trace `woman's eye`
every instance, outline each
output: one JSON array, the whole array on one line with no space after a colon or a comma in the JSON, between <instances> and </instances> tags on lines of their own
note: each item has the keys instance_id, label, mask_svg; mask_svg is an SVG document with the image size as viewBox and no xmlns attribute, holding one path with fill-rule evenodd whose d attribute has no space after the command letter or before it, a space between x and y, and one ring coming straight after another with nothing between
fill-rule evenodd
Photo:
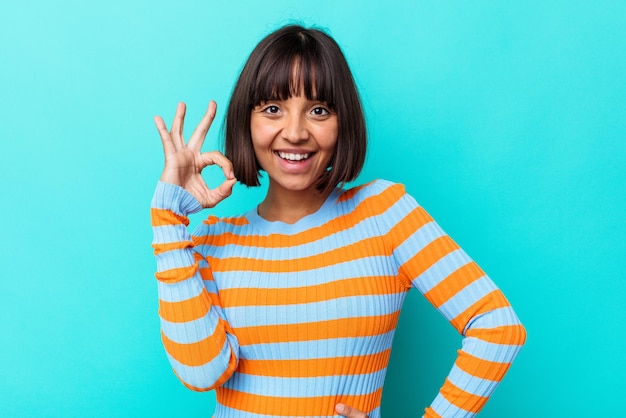
<instances>
[{"instance_id":1,"label":"woman's eye","mask_svg":"<svg viewBox=\"0 0 626 418\"><path fill-rule=\"evenodd\" d=\"M277 106L271 105L269 106L268 106L263 110L267 113L271 114L275 114L279 112L279 108Z\"/></svg>"},{"instance_id":2,"label":"woman's eye","mask_svg":"<svg viewBox=\"0 0 626 418\"><path fill-rule=\"evenodd\" d=\"M329 114L330 113L327 108L321 107L317 107L313 109L311 113L316 116L325 116Z\"/></svg>"}]
</instances>

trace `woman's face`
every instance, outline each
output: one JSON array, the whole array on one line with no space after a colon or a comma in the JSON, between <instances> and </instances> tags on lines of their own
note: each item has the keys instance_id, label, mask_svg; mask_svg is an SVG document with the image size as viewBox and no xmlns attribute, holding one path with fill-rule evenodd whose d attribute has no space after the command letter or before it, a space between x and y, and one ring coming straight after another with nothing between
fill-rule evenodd
<instances>
[{"instance_id":1,"label":"woman's face","mask_svg":"<svg viewBox=\"0 0 626 418\"><path fill-rule=\"evenodd\" d=\"M268 173L271 187L284 189L288 191L314 191L317 179L325 172L335 150L338 132L338 121L336 113L332 112L324 102L309 100L303 96L294 96L284 100L267 101L254 108L251 114L251 134L253 146L257 160L263 169Z\"/></svg>"}]
</instances>

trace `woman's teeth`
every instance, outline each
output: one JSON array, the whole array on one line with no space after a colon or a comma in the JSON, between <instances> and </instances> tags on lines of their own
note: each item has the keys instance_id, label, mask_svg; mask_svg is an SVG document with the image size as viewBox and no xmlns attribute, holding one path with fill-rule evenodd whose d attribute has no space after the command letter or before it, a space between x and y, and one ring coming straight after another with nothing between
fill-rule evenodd
<instances>
[{"instance_id":1,"label":"woman's teeth","mask_svg":"<svg viewBox=\"0 0 626 418\"><path fill-rule=\"evenodd\" d=\"M278 155L283 159L284 159L292 161L299 161L308 158L310 154L308 153L300 154L290 153L280 152L279 150Z\"/></svg>"}]
</instances>

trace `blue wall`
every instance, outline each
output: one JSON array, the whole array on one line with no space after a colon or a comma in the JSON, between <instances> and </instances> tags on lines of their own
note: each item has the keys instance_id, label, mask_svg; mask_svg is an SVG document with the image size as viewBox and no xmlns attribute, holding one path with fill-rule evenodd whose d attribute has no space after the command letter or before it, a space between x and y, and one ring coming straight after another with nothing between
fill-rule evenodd
<instances>
[{"instance_id":1,"label":"blue wall","mask_svg":"<svg viewBox=\"0 0 626 418\"><path fill-rule=\"evenodd\" d=\"M199 121L209 99L218 101L221 117L238 70L258 39L279 25L295 20L325 27L343 46L363 95L371 136L371 149L360 182L382 177L402 183L501 286L528 329L529 341L481 417L538 417L621 416L626 347L625 207L626 203L626 3L622 1L432 2L355 2L278 0L271 2L202 2L33 0L0 5L0 232L0 318L1 322L0 415L22 417L69 416L210 416L215 397L186 390L171 373L160 343L147 206L162 165L162 150L151 118L158 113L171 120L177 101L188 102L188 130ZM431 400L452 363L460 340L451 327L416 293L407 300L396 339L383 400L383 416L418 416ZM255 204L264 191L239 188L215 213L241 212ZM212 130L206 149L218 147L218 129Z\"/></svg>"}]
</instances>

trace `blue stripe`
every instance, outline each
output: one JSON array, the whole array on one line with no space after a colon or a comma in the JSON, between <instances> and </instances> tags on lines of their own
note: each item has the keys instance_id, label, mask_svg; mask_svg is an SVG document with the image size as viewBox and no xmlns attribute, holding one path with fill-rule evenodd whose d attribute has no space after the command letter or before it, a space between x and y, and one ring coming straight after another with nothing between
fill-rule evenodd
<instances>
[{"instance_id":1,"label":"blue stripe","mask_svg":"<svg viewBox=\"0 0 626 418\"><path fill-rule=\"evenodd\" d=\"M475 328L484 328L489 329L503 326L518 325L521 323L510 305L506 307L498 308L473 318L468 327Z\"/></svg>"},{"instance_id":2,"label":"blue stripe","mask_svg":"<svg viewBox=\"0 0 626 418\"><path fill-rule=\"evenodd\" d=\"M218 401L213 418L286 418L283 416L269 415L253 413L237 410L221 404ZM380 408L377 408L368 414L368 418L380 418ZM307 418L328 418L328 414L323 416L307 416Z\"/></svg>"},{"instance_id":3,"label":"blue stripe","mask_svg":"<svg viewBox=\"0 0 626 418\"><path fill-rule=\"evenodd\" d=\"M354 227L321 237L319 239L310 241L297 245L290 245L286 239L282 246L270 247L250 245L242 245L234 243L216 246L212 242L218 239L218 235L213 239L213 234L206 239L206 244L201 244L196 246L196 250L205 256L212 256L218 258L240 257L244 254L262 254L264 260L289 260L294 258L294 254L306 254L307 257L325 253L340 247L342 243L352 243L381 235L375 218L368 218L358 224ZM236 237L232 239L236 241Z\"/></svg>"},{"instance_id":4,"label":"blue stripe","mask_svg":"<svg viewBox=\"0 0 626 418\"><path fill-rule=\"evenodd\" d=\"M491 292L497 289L491 280L486 276L484 276L471 283L460 291L439 307L440 312L450 321L462 313L475 303Z\"/></svg>"},{"instance_id":5,"label":"blue stripe","mask_svg":"<svg viewBox=\"0 0 626 418\"><path fill-rule=\"evenodd\" d=\"M222 272L212 272L219 289L238 289L248 287L252 287L264 289L286 289L310 286L333 282L333 279L342 279L364 277L387 274L393 276L397 274L391 257L383 256L376 256L353 260L312 270L280 273L251 272L247 271L233 270ZM241 280L244 275L252 278L253 282L249 285ZM384 267L387 271L381 271L380 266Z\"/></svg>"},{"instance_id":6,"label":"blue stripe","mask_svg":"<svg viewBox=\"0 0 626 418\"><path fill-rule=\"evenodd\" d=\"M220 258L239 257L243 254L253 254L258 253L263 254L263 259L272 260L287 260L292 259L294 254L306 254L312 256L326 252L330 249L340 248L341 243L352 243L369 238L384 235L387 231L381 231L375 217L369 217L352 227L323 236L316 240L310 241L297 245L290 245L286 239L282 246L271 247L250 245L242 245L234 243L216 246L211 243L219 238L219 232L213 231L202 231L207 235L196 237L203 237L202 241L207 243L196 246L196 250L205 256L209 255ZM239 235L246 236L253 236L253 234L243 234L244 231L240 231ZM260 239L265 242L265 237ZM236 241L236 237L231 240Z\"/></svg>"},{"instance_id":7,"label":"blue stripe","mask_svg":"<svg viewBox=\"0 0 626 418\"><path fill-rule=\"evenodd\" d=\"M471 418L475 416L475 414L457 407L449 402L439 393L436 397L431 406L431 407L436 413L442 417L459 418Z\"/></svg>"},{"instance_id":8,"label":"blue stripe","mask_svg":"<svg viewBox=\"0 0 626 418\"><path fill-rule=\"evenodd\" d=\"M344 376L294 377L277 377L249 375L237 372L225 383L223 387L261 396L275 397L298 398L349 395L357 396L369 394L383 387L386 369L367 374Z\"/></svg>"},{"instance_id":9,"label":"blue stripe","mask_svg":"<svg viewBox=\"0 0 626 418\"><path fill-rule=\"evenodd\" d=\"M170 322L161 318L161 329L166 336L171 340L177 343L188 344L195 343L211 337L216 332L216 328L218 324L218 320L217 313L210 309L206 316L204 316L195 320L184 322Z\"/></svg>"},{"instance_id":10,"label":"blue stripe","mask_svg":"<svg viewBox=\"0 0 626 418\"><path fill-rule=\"evenodd\" d=\"M195 262L192 251L181 249L176 250L171 250L161 254L156 257L157 263L157 271L162 272L172 269L177 268L183 268L192 266Z\"/></svg>"},{"instance_id":11,"label":"blue stripe","mask_svg":"<svg viewBox=\"0 0 626 418\"><path fill-rule=\"evenodd\" d=\"M281 360L303 360L320 358L320 353L327 353L332 357L340 357L361 356L377 354L390 348L391 347L395 329L383 334L365 337L357 337L330 339L321 340L274 343L266 343L241 346L240 352L242 358L246 358L258 360L275 360L278 352ZM328 352L330 348L332 352Z\"/></svg>"},{"instance_id":12,"label":"blue stripe","mask_svg":"<svg viewBox=\"0 0 626 418\"><path fill-rule=\"evenodd\" d=\"M201 204L188 192L183 188L179 186L159 181L156 188L152 199L151 206L152 208L172 210L174 212L178 214L185 214L194 213L200 211L202 208Z\"/></svg>"},{"instance_id":13,"label":"blue stripe","mask_svg":"<svg viewBox=\"0 0 626 418\"><path fill-rule=\"evenodd\" d=\"M177 302L187 300L198 296L202 291L205 288L204 283L200 277L199 273L196 273L191 279L169 284L157 280L158 293L159 299L166 302Z\"/></svg>"},{"instance_id":14,"label":"blue stripe","mask_svg":"<svg viewBox=\"0 0 626 418\"><path fill-rule=\"evenodd\" d=\"M179 362L166 352L170 364L182 381L192 386L205 389L214 385L216 381L220 378L227 368L229 363L231 352L231 348L227 340L223 346L219 355L206 364L201 366L188 366Z\"/></svg>"},{"instance_id":15,"label":"blue stripe","mask_svg":"<svg viewBox=\"0 0 626 418\"><path fill-rule=\"evenodd\" d=\"M280 305L242 306L223 309L233 327L241 327L275 325L282 325L310 323L347 318L351 318L358 314L360 316L380 316L394 313L399 311L401 307L401 302L404 298L404 292L394 295L374 295L345 297L310 303L287 305Z\"/></svg>"},{"instance_id":16,"label":"blue stripe","mask_svg":"<svg viewBox=\"0 0 626 418\"><path fill-rule=\"evenodd\" d=\"M418 253L435 240L446 235L438 226L435 222L429 222L414 232L402 243L394 250L394 256L400 266L406 263Z\"/></svg>"},{"instance_id":17,"label":"blue stripe","mask_svg":"<svg viewBox=\"0 0 626 418\"><path fill-rule=\"evenodd\" d=\"M227 406L220 404L219 401L216 404L215 412L212 418L286 418L283 416L269 415L252 413L231 408ZM322 417L313 417L316 418L329 418L326 416Z\"/></svg>"},{"instance_id":18,"label":"blue stripe","mask_svg":"<svg viewBox=\"0 0 626 418\"><path fill-rule=\"evenodd\" d=\"M457 248L441 258L426 270L418 277L413 280L413 285L420 290L420 292L425 293L429 291L446 279L457 270L472 262L472 261L463 250Z\"/></svg>"},{"instance_id":19,"label":"blue stripe","mask_svg":"<svg viewBox=\"0 0 626 418\"><path fill-rule=\"evenodd\" d=\"M367 414L368 418L379 418L381 417L381 413L380 408L379 408L374 409L374 410Z\"/></svg>"},{"instance_id":20,"label":"blue stripe","mask_svg":"<svg viewBox=\"0 0 626 418\"><path fill-rule=\"evenodd\" d=\"M515 345L500 344L492 343L473 337L467 337L463 339L462 346L463 351L473 356L486 361L502 363L510 363L515 357L521 348L521 346Z\"/></svg>"},{"instance_id":21,"label":"blue stripe","mask_svg":"<svg viewBox=\"0 0 626 418\"><path fill-rule=\"evenodd\" d=\"M485 397L490 396L500 382L483 379L480 378L467 373L461 369L454 365L449 374L448 378L452 384L473 395Z\"/></svg>"},{"instance_id":22,"label":"blue stripe","mask_svg":"<svg viewBox=\"0 0 626 418\"><path fill-rule=\"evenodd\" d=\"M187 230L184 224L178 224L176 225L169 225L153 227L153 232L154 236L153 240L153 244L163 244L186 241L191 241L191 236Z\"/></svg>"}]
</instances>

